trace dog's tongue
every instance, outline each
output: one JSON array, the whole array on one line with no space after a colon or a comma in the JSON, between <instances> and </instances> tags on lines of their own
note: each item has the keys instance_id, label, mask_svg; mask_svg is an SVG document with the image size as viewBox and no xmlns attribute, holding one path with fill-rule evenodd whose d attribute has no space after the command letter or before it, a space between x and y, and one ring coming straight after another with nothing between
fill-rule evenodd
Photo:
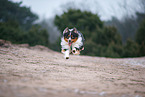
<instances>
[{"instance_id":1,"label":"dog's tongue","mask_svg":"<svg viewBox=\"0 0 145 97\"><path fill-rule=\"evenodd\" d=\"M70 47L72 43L70 41L69 43L68 43Z\"/></svg>"}]
</instances>

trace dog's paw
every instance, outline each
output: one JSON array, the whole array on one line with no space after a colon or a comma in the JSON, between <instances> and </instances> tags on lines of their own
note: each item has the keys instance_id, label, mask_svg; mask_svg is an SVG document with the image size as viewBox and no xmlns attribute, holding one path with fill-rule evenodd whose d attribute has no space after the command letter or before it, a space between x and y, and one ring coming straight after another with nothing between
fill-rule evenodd
<instances>
[{"instance_id":1,"label":"dog's paw","mask_svg":"<svg viewBox=\"0 0 145 97\"><path fill-rule=\"evenodd\" d=\"M69 59L69 57L66 57L66 59Z\"/></svg>"},{"instance_id":2,"label":"dog's paw","mask_svg":"<svg viewBox=\"0 0 145 97\"><path fill-rule=\"evenodd\" d=\"M80 52L81 51L77 50L72 54L77 55L81 54L80 53Z\"/></svg>"},{"instance_id":3,"label":"dog's paw","mask_svg":"<svg viewBox=\"0 0 145 97\"><path fill-rule=\"evenodd\" d=\"M72 50L72 54L75 54L76 52L76 50Z\"/></svg>"},{"instance_id":4,"label":"dog's paw","mask_svg":"<svg viewBox=\"0 0 145 97\"><path fill-rule=\"evenodd\" d=\"M75 47L72 49L72 53L75 54L77 50L77 48Z\"/></svg>"},{"instance_id":5,"label":"dog's paw","mask_svg":"<svg viewBox=\"0 0 145 97\"><path fill-rule=\"evenodd\" d=\"M69 59L69 50L66 50L64 54L64 58L67 59Z\"/></svg>"},{"instance_id":6,"label":"dog's paw","mask_svg":"<svg viewBox=\"0 0 145 97\"><path fill-rule=\"evenodd\" d=\"M63 49L62 48L61 53L65 53L65 50Z\"/></svg>"},{"instance_id":7,"label":"dog's paw","mask_svg":"<svg viewBox=\"0 0 145 97\"><path fill-rule=\"evenodd\" d=\"M76 51L77 50L73 50L72 53L75 53Z\"/></svg>"}]
</instances>

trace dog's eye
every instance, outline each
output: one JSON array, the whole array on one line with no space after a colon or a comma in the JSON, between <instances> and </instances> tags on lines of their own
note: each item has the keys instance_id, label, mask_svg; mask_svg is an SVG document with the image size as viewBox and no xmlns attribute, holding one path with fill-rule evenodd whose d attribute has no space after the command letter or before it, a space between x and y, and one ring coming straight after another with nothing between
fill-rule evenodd
<instances>
[{"instance_id":1,"label":"dog's eye","mask_svg":"<svg viewBox=\"0 0 145 97\"><path fill-rule=\"evenodd\" d=\"M72 36L70 37L73 39L76 37Z\"/></svg>"}]
</instances>

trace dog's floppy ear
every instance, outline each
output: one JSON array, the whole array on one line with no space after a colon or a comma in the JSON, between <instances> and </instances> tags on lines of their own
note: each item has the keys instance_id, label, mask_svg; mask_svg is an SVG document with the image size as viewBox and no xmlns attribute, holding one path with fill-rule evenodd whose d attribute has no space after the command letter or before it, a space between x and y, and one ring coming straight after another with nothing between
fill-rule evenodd
<instances>
[{"instance_id":1,"label":"dog's floppy ear","mask_svg":"<svg viewBox=\"0 0 145 97\"><path fill-rule=\"evenodd\" d=\"M68 28L67 26L63 32L63 34L67 33L68 32Z\"/></svg>"},{"instance_id":2,"label":"dog's floppy ear","mask_svg":"<svg viewBox=\"0 0 145 97\"><path fill-rule=\"evenodd\" d=\"M79 32L77 30L74 26L74 32L77 33Z\"/></svg>"}]
</instances>

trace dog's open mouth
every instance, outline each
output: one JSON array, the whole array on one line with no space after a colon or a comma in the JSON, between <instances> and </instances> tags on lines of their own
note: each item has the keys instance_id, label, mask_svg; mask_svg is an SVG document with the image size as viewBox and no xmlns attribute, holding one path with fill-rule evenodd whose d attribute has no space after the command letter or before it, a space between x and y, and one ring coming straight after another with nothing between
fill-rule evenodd
<instances>
[{"instance_id":1,"label":"dog's open mouth","mask_svg":"<svg viewBox=\"0 0 145 97\"><path fill-rule=\"evenodd\" d=\"M68 45L71 46L72 44L72 42L68 42Z\"/></svg>"}]
</instances>

